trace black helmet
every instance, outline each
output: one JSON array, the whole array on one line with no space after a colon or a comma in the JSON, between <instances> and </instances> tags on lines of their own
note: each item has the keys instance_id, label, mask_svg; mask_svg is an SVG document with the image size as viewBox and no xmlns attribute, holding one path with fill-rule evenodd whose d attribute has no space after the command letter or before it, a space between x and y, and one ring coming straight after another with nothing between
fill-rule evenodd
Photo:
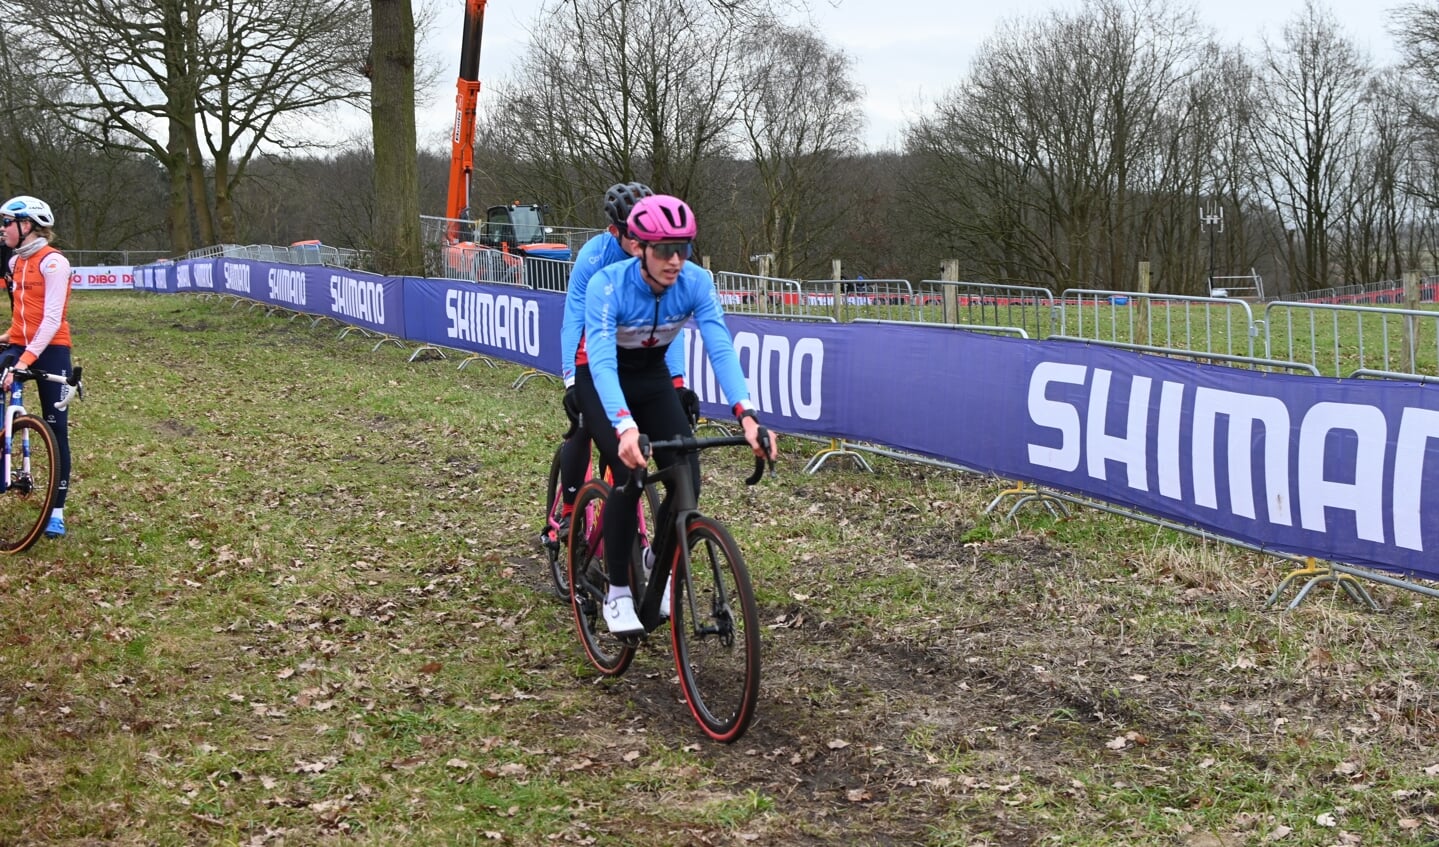
<instances>
[{"instance_id":1,"label":"black helmet","mask_svg":"<svg viewBox=\"0 0 1439 847\"><path fill-rule=\"evenodd\" d=\"M642 183L632 182L628 183L617 183L607 190L605 198L605 211L610 220L622 233L626 231L626 222L635 204L640 200L654 195L654 191Z\"/></svg>"}]
</instances>

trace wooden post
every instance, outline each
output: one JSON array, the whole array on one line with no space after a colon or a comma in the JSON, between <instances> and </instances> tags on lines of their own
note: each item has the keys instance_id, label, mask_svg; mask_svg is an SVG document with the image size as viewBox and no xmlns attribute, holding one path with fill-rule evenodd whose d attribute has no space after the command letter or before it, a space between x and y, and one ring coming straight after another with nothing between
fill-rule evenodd
<instances>
[{"instance_id":1,"label":"wooden post","mask_svg":"<svg viewBox=\"0 0 1439 847\"><path fill-rule=\"evenodd\" d=\"M1410 373L1417 373L1417 355L1418 345L1416 337L1416 318L1410 314L1405 316L1402 352L1403 360L1407 363ZM1416 271L1407 271L1403 277L1403 286L1404 308L1410 310L1417 310L1420 306L1420 274Z\"/></svg>"},{"instance_id":2,"label":"wooden post","mask_svg":"<svg viewBox=\"0 0 1439 847\"><path fill-rule=\"evenodd\" d=\"M759 258L759 274L760 278L757 295L760 302L757 304L759 313L770 313L770 285L769 278L771 274L771 265L773 258L772 254L762 254Z\"/></svg>"},{"instance_id":3,"label":"wooden post","mask_svg":"<svg viewBox=\"0 0 1439 847\"><path fill-rule=\"evenodd\" d=\"M958 314L957 285L942 285L942 322L952 324L959 322ZM942 261L940 278L942 282L955 283L959 282L958 260L953 258Z\"/></svg>"},{"instance_id":4,"label":"wooden post","mask_svg":"<svg viewBox=\"0 0 1439 847\"><path fill-rule=\"evenodd\" d=\"M1149 340L1148 330L1150 313L1148 295L1150 291L1150 261L1139 261L1138 266L1137 293L1136 302L1134 306L1137 310L1138 325L1135 332L1135 343L1142 344L1148 344Z\"/></svg>"},{"instance_id":5,"label":"wooden post","mask_svg":"<svg viewBox=\"0 0 1439 847\"><path fill-rule=\"evenodd\" d=\"M836 321L843 321L843 310L844 300L842 259L832 259L832 302L833 316Z\"/></svg>"}]
</instances>

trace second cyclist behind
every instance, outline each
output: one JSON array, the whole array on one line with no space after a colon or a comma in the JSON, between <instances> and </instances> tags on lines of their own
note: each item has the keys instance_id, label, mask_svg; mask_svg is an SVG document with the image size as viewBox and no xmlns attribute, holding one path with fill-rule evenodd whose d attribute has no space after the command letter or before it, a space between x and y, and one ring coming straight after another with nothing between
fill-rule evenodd
<instances>
[{"instance_id":1,"label":"second cyclist behind","mask_svg":"<svg viewBox=\"0 0 1439 847\"><path fill-rule=\"evenodd\" d=\"M637 527L638 488L626 485L630 471L646 463L638 445L641 432L656 441L692 434L688 416L674 387L665 356L688 320L695 319L719 383L743 429L744 435L756 455L774 460L778 448L772 437L767 451L761 446L758 420L713 281L706 270L687 261L698 229L692 209L677 197L655 194L636 203L626 223L630 236L639 244L636 258L605 267L588 279L584 328L588 368L576 373L577 398L594 442L615 473L614 486L604 509L603 539L610 586L603 611L609 632L622 635L642 632L629 583L630 558ZM663 468L676 459L672 452L656 451L655 460ZM695 483L699 484L698 455L691 453ZM668 615L668 583L660 607ZM666 515L657 515L658 525L664 525Z\"/></svg>"},{"instance_id":2,"label":"second cyclist behind","mask_svg":"<svg viewBox=\"0 0 1439 847\"><path fill-rule=\"evenodd\" d=\"M605 212L610 222L608 229L585 243L576 256L568 283L561 332L562 377L565 385L564 407L571 424L561 448L562 519L560 537L572 511L579 486L583 484L591 456L591 438L580 413L575 384L577 371L587 369L588 360L584 342L585 303L589 280L597 272L605 267L630 258L638 253L638 243L629 236L627 220L636 203L655 194L648 186L637 182L615 184L606 191ZM676 346L666 358L673 384L687 412L695 419L699 415L698 398L684 384L683 350ZM544 538L549 544L557 544L561 538Z\"/></svg>"}]
</instances>

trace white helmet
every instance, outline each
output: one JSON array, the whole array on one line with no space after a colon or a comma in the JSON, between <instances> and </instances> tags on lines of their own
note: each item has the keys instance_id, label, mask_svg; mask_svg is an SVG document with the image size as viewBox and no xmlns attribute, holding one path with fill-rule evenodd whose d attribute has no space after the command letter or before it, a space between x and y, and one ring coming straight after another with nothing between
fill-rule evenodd
<instances>
[{"instance_id":1,"label":"white helmet","mask_svg":"<svg viewBox=\"0 0 1439 847\"><path fill-rule=\"evenodd\" d=\"M30 219L40 226L48 228L54 226L54 216L50 206L40 199L26 195L21 195L13 198L6 202L0 209L0 215L21 219Z\"/></svg>"}]
</instances>

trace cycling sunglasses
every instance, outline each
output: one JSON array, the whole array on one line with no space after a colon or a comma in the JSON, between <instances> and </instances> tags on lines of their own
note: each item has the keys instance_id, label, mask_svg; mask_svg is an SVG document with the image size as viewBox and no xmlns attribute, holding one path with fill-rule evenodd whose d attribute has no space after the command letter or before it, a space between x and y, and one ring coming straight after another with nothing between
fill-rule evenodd
<instances>
[{"instance_id":1,"label":"cycling sunglasses","mask_svg":"<svg viewBox=\"0 0 1439 847\"><path fill-rule=\"evenodd\" d=\"M681 242L667 242L653 243L649 245L655 256L661 260L666 261L676 256L681 256L688 259L691 253L692 242L685 241Z\"/></svg>"}]
</instances>

